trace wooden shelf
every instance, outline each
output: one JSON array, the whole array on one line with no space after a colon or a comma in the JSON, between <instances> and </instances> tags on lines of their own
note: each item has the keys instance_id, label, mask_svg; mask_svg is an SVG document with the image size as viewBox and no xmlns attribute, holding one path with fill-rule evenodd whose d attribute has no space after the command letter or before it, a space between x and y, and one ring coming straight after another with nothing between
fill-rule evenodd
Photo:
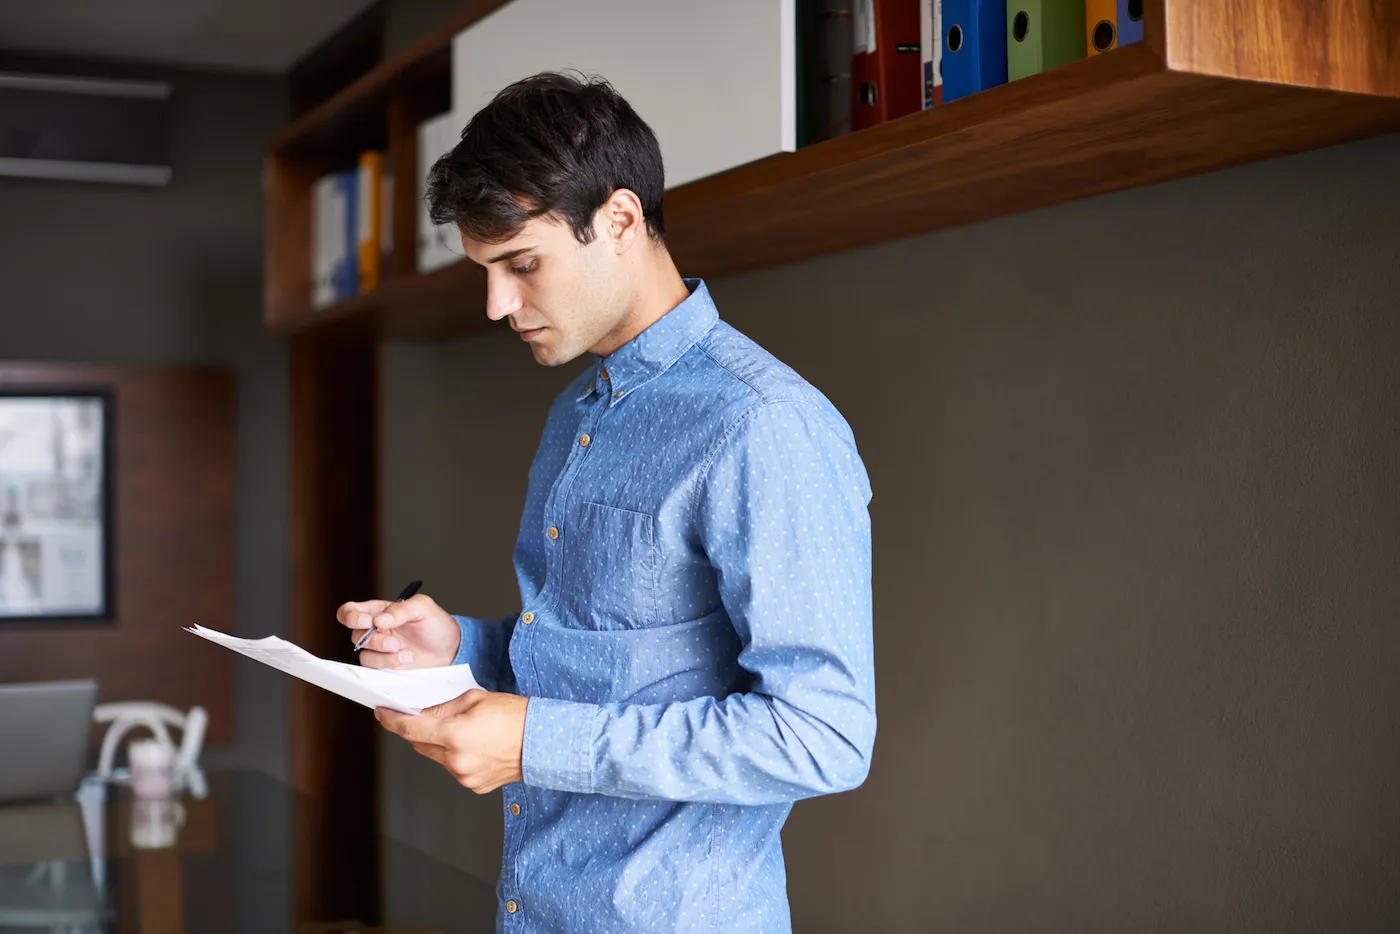
<instances>
[{"instance_id":1,"label":"wooden shelf","mask_svg":"<svg viewBox=\"0 0 1400 934\"><path fill-rule=\"evenodd\" d=\"M1400 18L1362 0L1300 0L1280 6L1268 0L1175 0L1167 11L1160 0L1146 0L1147 40L900 119L668 190L665 203L668 244L683 274L710 277L750 271L915 234L1262 160L1400 129ZM280 333L295 333L323 321L364 317L386 336L437 337L483 330L483 275L465 262L422 278L407 274L373 295L358 297L327 311L310 311L303 300L268 310L268 325ZM295 124L297 140L337 123L329 103Z\"/></svg>"},{"instance_id":2,"label":"wooden shelf","mask_svg":"<svg viewBox=\"0 0 1400 934\"><path fill-rule=\"evenodd\" d=\"M473 0L464 4L459 12L432 31L402 49L325 101L284 127L272 140L270 149L275 152L290 152L329 147L342 147L358 133L365 120L382 119L393 96L438 86L446 90L450 85L452 37L509 0Z\"/></svg>"}]
</instances>

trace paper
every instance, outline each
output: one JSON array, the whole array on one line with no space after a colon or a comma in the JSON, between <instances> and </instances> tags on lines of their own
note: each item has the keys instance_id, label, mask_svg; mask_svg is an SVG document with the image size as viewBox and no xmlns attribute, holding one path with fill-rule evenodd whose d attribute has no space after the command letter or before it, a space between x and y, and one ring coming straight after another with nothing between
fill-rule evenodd
<instances>
[{"instance_id":1,"label":"paper","mask_svg":"<svg viewBox=\"0 0 1400 934\"><path fill-rule=\"evenodd\" d=\"M292 643L273 636L257 640L242 639L196 625L187 631L368 707L385 707L416 716L426 708L438 705L480 687L467 664L412 670L380 670L319 658Z\"/></svg>"}]
</instances>

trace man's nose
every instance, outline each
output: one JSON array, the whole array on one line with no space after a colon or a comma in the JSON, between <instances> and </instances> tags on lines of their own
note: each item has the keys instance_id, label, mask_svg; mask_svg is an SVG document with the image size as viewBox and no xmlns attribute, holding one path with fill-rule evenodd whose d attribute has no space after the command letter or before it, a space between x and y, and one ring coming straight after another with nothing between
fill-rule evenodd
<instances>
[{"instance_id":1,"label":"man's nose","mask_svg":"<svg viewBox=\"0 0 1400 934\"><path fill-rule=\"evenodd\" d=\"M503 281L503 277L488 271L487 296L487 315L490 320L498 321L518 311L521 306L520 296L517 290L512 287L508 280Z\"/></svg>"}]
</instances>

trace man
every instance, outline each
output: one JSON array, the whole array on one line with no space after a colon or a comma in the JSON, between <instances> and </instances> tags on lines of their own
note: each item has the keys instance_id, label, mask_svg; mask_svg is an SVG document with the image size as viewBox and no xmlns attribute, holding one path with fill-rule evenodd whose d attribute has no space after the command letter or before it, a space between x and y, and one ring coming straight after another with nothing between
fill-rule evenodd
<instances>
[{"instance_id":1,"label":"man","mask_svg":"<svg viewBox=\"0 0 1400 934\"><path fill-rule=\"evenodd\" d=\"M501 620L449 615L429 598L346 603L337 616L351 630L377 629L360 658L369 667L420 667L468 663L483 687L413 718L380 709L379 720L478 794L504 787L505 839L497 930L535 932L789 931L780 831L795 799L855 788L867 775L875 731L868 480L848 425L823 395L768 353L721 320L703 282L682 280L664 245L661 154L652 131L607 83L545 73L508 87L470 121L458 145L432 168L429 197L434 222L457 224L467 256L487 269L489 318L508 319L540 364L557 367L591 351L591 363L554 402L533 465L514 559L523 612Z\"/></svg>"}]
</instances>

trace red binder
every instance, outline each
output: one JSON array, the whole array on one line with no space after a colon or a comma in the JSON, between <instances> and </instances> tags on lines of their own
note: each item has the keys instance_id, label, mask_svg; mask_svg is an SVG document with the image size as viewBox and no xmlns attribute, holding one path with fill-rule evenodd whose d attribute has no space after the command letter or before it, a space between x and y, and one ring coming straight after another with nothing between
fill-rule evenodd
<instances>
[{"instance_id":1,"label":"red binder","mask_svg":"<svg viewBox=\"0 0 1400 934\"><path fill-rule=\"evenodd\" d=\"M921 32L919 0L854 0L852 13L853 33L852 85L854 98L852 106L852 127L857 130L921 110L923 106L920 44Z\"/></svg>"}]
</instances>

